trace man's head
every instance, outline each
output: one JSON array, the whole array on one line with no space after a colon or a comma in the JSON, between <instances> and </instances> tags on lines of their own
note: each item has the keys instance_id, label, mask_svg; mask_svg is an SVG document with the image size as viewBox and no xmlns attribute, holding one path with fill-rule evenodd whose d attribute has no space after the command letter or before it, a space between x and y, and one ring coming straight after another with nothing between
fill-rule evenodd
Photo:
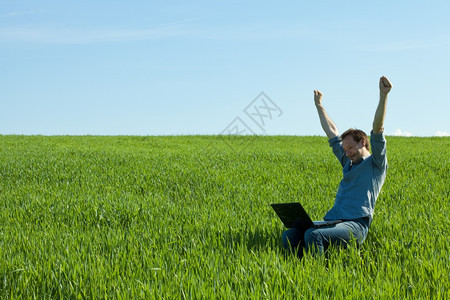
<instances>
[{"instance_id":1,"label":"man's head","mask_svg":"<svg viewBox=\"0 0 450 300\"><path fill-rule=\"evenodd\" d=\"M350 129L346 131L341 135L342 144L346 155L353 163L359 162L363 157L370 155L369 143L367 135L363 131L356 129Z\"/></svg>"}]
</instances>

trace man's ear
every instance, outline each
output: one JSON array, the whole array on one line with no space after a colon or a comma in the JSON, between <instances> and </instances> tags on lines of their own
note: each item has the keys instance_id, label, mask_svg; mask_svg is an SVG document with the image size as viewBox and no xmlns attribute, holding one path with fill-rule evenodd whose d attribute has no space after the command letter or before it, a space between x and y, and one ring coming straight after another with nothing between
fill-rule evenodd
<instances>
[{"instance_id":1,"label":"man's ear","mask_svg":"<svg viewBox=\"0 0 450 300\"><path fill-rule=\"evenodd\" d=\"M366 141L363 139L360 140L360 141L363 148L366 148Z\"/></svg>"}]
</instances>

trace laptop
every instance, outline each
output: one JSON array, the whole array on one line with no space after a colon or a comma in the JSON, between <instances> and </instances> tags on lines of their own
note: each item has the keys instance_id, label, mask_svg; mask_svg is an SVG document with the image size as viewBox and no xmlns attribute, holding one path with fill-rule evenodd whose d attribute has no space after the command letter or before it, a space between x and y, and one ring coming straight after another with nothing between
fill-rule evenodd
<instances>
[{"instance_id":1,"label":"laptop","mask_svg":"<svg viewBox=\"0 0 450 300\"><path fill-rule=\"evenodd\" d=\"M342 222L341 220L325 221L312 221L307 213L300 203L296 202L291 203L278 203L270 204L286 228L296 228L302 230L306 230L312 227L317 228L321 227L334 225Z\"/></svg>"}]
</instances>

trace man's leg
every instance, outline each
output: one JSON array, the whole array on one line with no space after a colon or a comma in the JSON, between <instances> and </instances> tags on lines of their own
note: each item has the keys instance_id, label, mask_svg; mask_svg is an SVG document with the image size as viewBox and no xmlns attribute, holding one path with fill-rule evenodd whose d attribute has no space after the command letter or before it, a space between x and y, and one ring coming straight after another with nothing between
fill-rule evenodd
<instances>
[{"instance_id":1,"label":"man's leg","mask_svg":"<svg viewBox=\"0 0 450 300\"><path fill-rule=\"evenodd\" d=\"M304 231L295 228L291 228L283 232L282 239L284 248L294 252L298 251L302 252L304 250L302 249L298 249L302 241L303 237Z\"/></svg>"},{"instance_id":2,"label":"man's leg","mask_svg":"<svg viewBox=\"0 0 450 300\"><path fill-rule=\"evenodd\" d=\"M368 227L360 222L352 221L347 221L331 226L316 228L310 228L304 233L305 249L307 252L311 251L311 253L323 253L331 245L345 245L353 239L356 239L359 244L362 244L366 237L368 232Z\"/></svg>"}]
</instances>

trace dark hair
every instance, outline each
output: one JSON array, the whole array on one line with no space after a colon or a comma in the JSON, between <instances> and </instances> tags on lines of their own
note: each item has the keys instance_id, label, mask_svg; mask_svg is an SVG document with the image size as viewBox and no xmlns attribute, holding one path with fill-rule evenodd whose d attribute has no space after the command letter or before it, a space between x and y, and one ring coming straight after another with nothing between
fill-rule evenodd
<instances>
[{"instance_id":1,"label":"dark hair","mask_svg":"<svg viewBox=\"0 0 450 300\"><path fill-rule=\"evenodd\" d=\"M365 132L361 130L351 128L346 131L340 136L341 140L345 139L348 136L352 136L352 137L356 143L361 142L359 141L364 140L365 142L365 147L367 150L371 150L369 148L369 143L368 138Z\"/></svg>"}]
</instances>

